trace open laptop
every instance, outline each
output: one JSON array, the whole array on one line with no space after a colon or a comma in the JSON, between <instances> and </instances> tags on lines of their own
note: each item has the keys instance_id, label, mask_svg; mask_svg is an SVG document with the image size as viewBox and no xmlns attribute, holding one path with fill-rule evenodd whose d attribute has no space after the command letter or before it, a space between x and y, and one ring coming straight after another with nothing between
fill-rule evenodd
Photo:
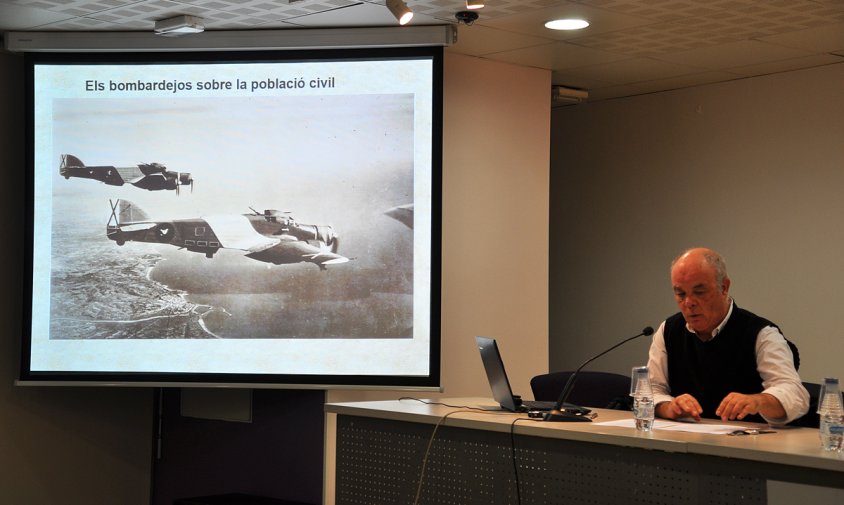
<instances>
[{"instance_id":1,"label":"open laptop","mask_svg":"<svg viewBox=\"0 0 844 505\"><path fill-rule=\"evenodd\" d=\"M480 336L476 336L475 338L492 392L494 400L499 403L503 409L513 412L525 412L533 410L546 411L553 409L555 402L549 401L526 401L513 394L496 341L493 339Z\"/></svg>"}]
</instances>

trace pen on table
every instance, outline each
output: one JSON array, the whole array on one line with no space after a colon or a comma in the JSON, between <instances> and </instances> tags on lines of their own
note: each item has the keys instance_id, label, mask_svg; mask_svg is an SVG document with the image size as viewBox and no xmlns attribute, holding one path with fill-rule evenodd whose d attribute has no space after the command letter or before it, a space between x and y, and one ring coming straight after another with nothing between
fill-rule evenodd
<instances>
[{"instance_id":1,"label":"pen on table","mask_svg":"<svg viewBox=\"0 0 844 505\"><path fill-rule=\"evenodd\" d=\"M747 429L740 429L729 433L728 435L732 436L749 435L754 435L763 434L776 433L776 430L762 429L749 428Z\"/></svg>"}]
</instances>

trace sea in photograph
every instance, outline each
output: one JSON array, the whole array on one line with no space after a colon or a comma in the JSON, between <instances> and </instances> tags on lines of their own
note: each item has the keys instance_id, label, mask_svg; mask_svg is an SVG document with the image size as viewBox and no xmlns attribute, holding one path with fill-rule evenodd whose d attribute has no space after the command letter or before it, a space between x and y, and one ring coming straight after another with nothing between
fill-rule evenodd
<instances>
[{"instance_id":1,"label":"sea in photograph","mask_svg":"<svg viewBox=\"0 0 844 505\"><path fill-rule=\"evenodd\" d=\"M121 247L106 238L104 227L100 225L83 232L78 228L55 228L52 240L52 274L50 308L50 339L280 338L413 338L413 298L410 274L388 269L364 268L353 261L321 270L313 264L269 265L247 258L237 251L220 251L214 258L158 244L129 243Z\"/></svg>"}]
</instances>

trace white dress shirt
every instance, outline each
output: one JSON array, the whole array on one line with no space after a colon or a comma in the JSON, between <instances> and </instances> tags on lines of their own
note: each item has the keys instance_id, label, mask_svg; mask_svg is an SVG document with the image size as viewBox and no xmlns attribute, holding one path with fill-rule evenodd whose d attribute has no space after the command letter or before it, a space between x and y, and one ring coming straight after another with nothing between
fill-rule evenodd
<instances>
[{"instance_id":1,"label":"white dress shirt","mask_svg":"<svg viewBox=\"0 0 844 505\"><path fill-rule=\"evenodd\" d=\"M766 326L758 333L755 347L757 370L763 382L764 393L770 394L779 400L786 413L786 418L772 419L762 416L769 424L785 424L803 415L808 411L809 395L793 365L793 355L784 337L775 326ZM664 320L654 334L649 353L648 367L654 394L655 405L673 400L668 383L668 358L664 338ZM727 315L713 332L712 339L716 338L732 315L733 303L732 299ZM686 325L689 332L694 332Z\"/></svg>"}]
</instances>

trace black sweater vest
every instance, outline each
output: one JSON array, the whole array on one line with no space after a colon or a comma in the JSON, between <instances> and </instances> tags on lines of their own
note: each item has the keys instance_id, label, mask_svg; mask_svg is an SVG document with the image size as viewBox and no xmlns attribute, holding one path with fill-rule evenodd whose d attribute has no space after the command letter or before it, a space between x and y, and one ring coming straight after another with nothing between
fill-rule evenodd
<instances>
[{"instance_id":1,"label":"black sweater vest","mask_svg":"<svg viewBox=\"0 0 844 505\"><path fill-rule=\"evenodd\" d=\"M763 327L776 325L750 312L739 308L734 304L731 316L722 330L715 338L703 343L694 333L687 331L685 320L680 312L666 319L664 333L668 362L668 381L672 396L688 393L695 397L703 409L702 417L717 418L715 411L725 396L731 392L755 394L763 391L762 379L757 370L755 347L758 333ZM748 416L743 420L765 422L760 416Z\"/></svg>"}]
</instances>

